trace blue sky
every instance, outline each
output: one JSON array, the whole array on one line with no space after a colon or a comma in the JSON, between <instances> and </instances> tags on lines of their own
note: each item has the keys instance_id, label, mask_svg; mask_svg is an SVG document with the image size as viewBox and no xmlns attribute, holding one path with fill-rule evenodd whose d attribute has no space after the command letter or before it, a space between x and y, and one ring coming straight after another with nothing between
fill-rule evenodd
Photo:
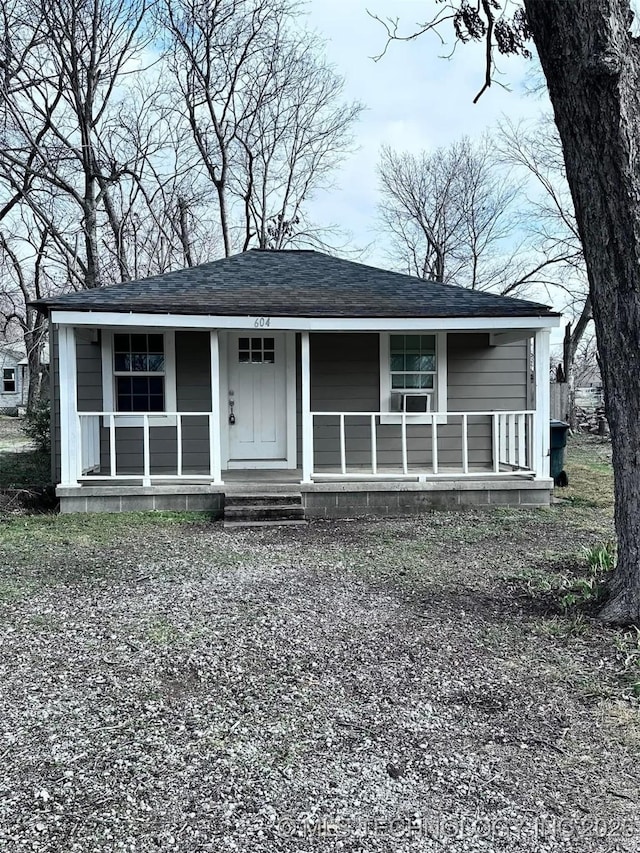
<instances>
[{"instance_id":1,"label":"blue sky","mask_svg":"<svg viewBox=\"0 0 640 853\"><path fill-rule=\"evenodd\" d=\"M388 260L376 245L377 162L381 146L387 144L401 150L419 151L449 144L464 135L479 137L505 115L514 120L536 117L546 106L546 97L534 97L525 93L525 85L535 63L519 58L501 58L499 63L503 81L510 91L494 84L474 106L473 100L483 82L483 54L480 45L459 46L451 59L440 58L452 50L451 28L442 28L450 43L444 46L434 34L427 34L413 42L391 44L384 58L375 63L371 57L381 52L386 40L383 27L367 15L367 9L383 18L399 16L402 28L409 33L415 23L426 19L437 7L432 0L312 0L308 4L310 26L325 39L328 58L346 79L346 96L364 103L366 109L356 128L357 151L336 175L334 191L317 196L311 212L317 221L339 225L350 233L353 247L367 248L367 262L388 266Z\"/></svg>"}]
</instances>

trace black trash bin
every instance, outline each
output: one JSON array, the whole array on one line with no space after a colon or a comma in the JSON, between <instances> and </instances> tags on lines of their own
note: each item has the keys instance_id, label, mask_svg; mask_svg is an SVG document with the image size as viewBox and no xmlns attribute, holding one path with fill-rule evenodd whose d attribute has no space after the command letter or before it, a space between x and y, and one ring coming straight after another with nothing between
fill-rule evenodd
<instances>
[{"instance_id":1,"label":"black trash bin","mask_svg":"<svg viewBox=\"0 0 640 853\"><path fill-rule=\"evenodd\" d=\"M556 486L564 486L568 485L568 479L564 467L564 458L568 432L571 427L566 422L552 419L550 422L550 474L553 479Z\"/></svg>"}]
</instances>

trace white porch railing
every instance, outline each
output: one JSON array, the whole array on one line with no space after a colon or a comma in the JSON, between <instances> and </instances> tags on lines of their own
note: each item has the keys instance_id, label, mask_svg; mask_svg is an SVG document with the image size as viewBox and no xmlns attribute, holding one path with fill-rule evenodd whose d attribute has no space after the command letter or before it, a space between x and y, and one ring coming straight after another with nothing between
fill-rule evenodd
<instances>
[{"instance_id":1,"label":"white porch railing","mask_svg":"<svg viewBox=\"0 0 640 853\"><path fill-rule=\"evenodd\" d=\"M332 462L303 471L303 480L382 478L464 477L536 473L536 413L531 410L516 411L481 411L434 413L342 412L326 411L310 412L302 419L310 425L303 432L303 460L314 460L317 451ZM140 479L149 486L153 477L164 480L202 478L214 483L222 483L222 478L218 415L210 411L195 412L129 413L110 411L77 412L77 431L79 438L77 452L78 480L123 480ZM202 418L200 441L201 454L193 453L193 434L185 433L185 425L193 418ZM152 447L154 429L171 428L173 433L164 433L164 447L157 453ZM331 434L320 435L318 427L328 419ZM191 449L191 456L185 469L185 456Z\"/></svg>"},{"instance_id":2,"label":"white porch railing","mask_svg":"<svg viewBox=\"0 0 640 853\"><path fill-rule=\"evenodd\" d=\"M165 472L155 475L164 480L204 477L215 483L222 483L219 438L216 421L219 415L210 411L197 412L128 413L109 411L96 412L78 412L80 445L78 457L81 461L81 474L78 479L86 480L98 476L102 479L115 480L142 478L144 485L150 485L154 465L162 460L152 458L151 438L152 430L158 428L175 428L175 474ZM183 434L184 421L191 418L207 418L208 459L204 465L184 473L184 458L185 444ZM132 437L131 431L142 431L142 461L141 470L118 470L118 438ZM106 464L102 471L101 458L101 443ZM100 429L106 430L106 436L100 439Z\"/></svg>"},{"instance_id":3,"label":"white porch railing","mask_svg":"<svg viewBox=\"0 0 640 853\"><path fill-rule=\"evenodd\" d=\"M482 411L434 413L344 412L317 411L309 413L311 428L306 433L311 436L312 446L309 458L314 461L317 444L316 427L324 419L338 420L338 438L324 453L339 458L339 472L316 470L315 466L304 479L332 478L399 477L416 479L425 476L476 476L480 473L497 475L525 473L535 473L534 443L536 414L533 410L516 411ZM360 433L357 440L351 439L352 449L360 455L369 453L369 463L350 465L347 450L349 422L369 422L367 440ZM470 444L470 419L488 419L491 427L489 443L476 439ZM490 464L472 466L471 458L474 453L490 452ZM384 456L398 458L399 465L380 464L381 441L384 441ZM459 438L459 449L451 449L451 442ZM448 449L442 450L441 439L448 441ZM447 457L446 465L441 460L445 453Z\"/></svg>"}]
</instances>

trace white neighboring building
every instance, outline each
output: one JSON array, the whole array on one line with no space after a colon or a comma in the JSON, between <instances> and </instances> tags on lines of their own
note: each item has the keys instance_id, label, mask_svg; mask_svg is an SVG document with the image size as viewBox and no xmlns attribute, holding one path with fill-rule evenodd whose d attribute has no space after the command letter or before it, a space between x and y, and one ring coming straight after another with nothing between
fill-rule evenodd
<instances>
[{"instance_id":1,"label":"white neighboring building","mask_svg":"<svg viewBox=\"0 0 640 853\"><path fill-rule=\"evenodd\" d=\"M28 362L24 345L19 342L0 344L0 414L16 415L19 409L26 407L28 399L29 383L29 375ZM46 374L48 366L48 354L45 350L42 366Z\"/></svg>"}]
</instances>

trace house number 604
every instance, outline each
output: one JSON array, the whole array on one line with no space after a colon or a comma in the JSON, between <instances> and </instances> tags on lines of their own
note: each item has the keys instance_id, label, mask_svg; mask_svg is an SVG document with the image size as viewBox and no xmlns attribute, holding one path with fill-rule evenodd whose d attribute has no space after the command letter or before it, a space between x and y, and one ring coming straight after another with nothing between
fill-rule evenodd
<instances>
[{"instance_id":1,"label":"house number 604","mask_svg":"<svg viewBox=\"0 0 640 853\"><path fill-rule=\"evenodd\" d=\"M270 318L266 317L258 317L254 322L254 328L266 328L270 327Z\"/></svg>"}]
</instances>

